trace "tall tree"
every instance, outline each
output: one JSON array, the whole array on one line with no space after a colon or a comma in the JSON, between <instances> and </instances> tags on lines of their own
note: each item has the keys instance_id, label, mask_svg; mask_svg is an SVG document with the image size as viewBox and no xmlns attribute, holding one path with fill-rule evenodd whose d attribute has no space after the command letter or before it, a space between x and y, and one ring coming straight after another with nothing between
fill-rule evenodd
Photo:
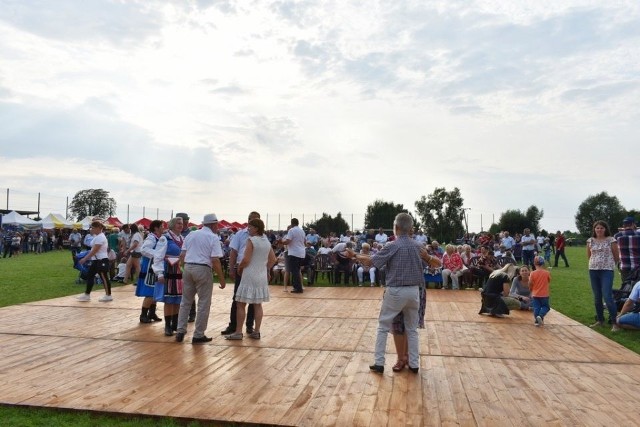
<instances>
[{"instance_id":1,"label":"tall tree","mask_svg":"<svg viewBox=\"0 0 640 427\"><path fill-rule=\"evenodd\" d=\"M408 211L404 208L402 204L395 204L392 202L388 202L378 199L371 204L367 206L364 223L365 229L391 228L396 215L399 213L408 213Z\"/></svg>"},{"instance_id":2,"label":"tall tree","mask_svg":"<svg viewBox=\"0 0 640 427\"><path fill-rule=\"evenodd\" d=\"M611 196L606 192L602 192L588 197L579 205L578 210L575 216L576 226L579 232L584 236L590 236L592 232L593 223L598 220L605 220L613 230L618 226L626 215L625 209L621 204L616 196Z\"/></svg>"},{"instance_id":3,"label":"tall tree","mask_svg":"<svg viewBox=\"0 0 640 427\"><path fill-rule=\"evenodd\" d=\"M512 235L516 233L521 233L525 228L529 228L535 235L539 234L539 225L543 215L543 211L539 210L534 204L527 209L526 214L519 210L508 210L502 213L499 220L497 229L500 231L508 231Z\"/></svg>"},{"instance_id":4,"label":"tall tree","mask_svg":"<svg viewBox=\"0 0 640 427\"><path fill-rule=\"evenodd\" d=\"M330 232L334 232L338 234L338 235L343 234L349 229L349 224L345 221L340 212L339 211L334 219L330 214L323 213L321 218L318 219L314 222L307 223L305 226L306 229L312 228L316 230L317 234L324 237L328 236Z\"/></svg>"},{"instance_id":5,"label":"tall tree","mask_svg":"<svg viewBox=\"0 0 640 427\"><path fill-rule=\"evenodd\" d=\"M464 219L463 199L459 190L456 186L452 191L448 192L445 188L437 188L428 197L422 196L421 199L415 202L416 211L424 227L431 237L442 242L453 242L464 234L463 217Z\"/></svg>"},{"instance_id":6,"label":"tall tree","mask_svg":"<svg viewBox=\"0 0 640 427\"><path fill-rule=\"evenodd\" d=\"M69 208L72 214L78 221L88 216L97 216L106 218L106 217L114 215L116 210L116 203L114 199L110 197L108 192L102 189L86 189L76 193L71 202Z\"/></svg>"}]
</instances>

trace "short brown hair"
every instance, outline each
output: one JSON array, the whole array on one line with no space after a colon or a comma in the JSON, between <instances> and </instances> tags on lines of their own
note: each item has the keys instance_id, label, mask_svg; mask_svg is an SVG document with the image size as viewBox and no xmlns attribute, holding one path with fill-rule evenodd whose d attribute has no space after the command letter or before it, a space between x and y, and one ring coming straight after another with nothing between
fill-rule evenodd
<instances>
[{"instance_id":1,"label":"short brown hair","mask_svg":"<svg viewBox=\"0 0 640 427\"><path fill-rule=\"evenodd\" d=\"M258 218L254 218L247 223L257 229L257 235L263 236L262 235L264 234L265 226L264 222L260 219Z\"/></svg>"}]
</instances>

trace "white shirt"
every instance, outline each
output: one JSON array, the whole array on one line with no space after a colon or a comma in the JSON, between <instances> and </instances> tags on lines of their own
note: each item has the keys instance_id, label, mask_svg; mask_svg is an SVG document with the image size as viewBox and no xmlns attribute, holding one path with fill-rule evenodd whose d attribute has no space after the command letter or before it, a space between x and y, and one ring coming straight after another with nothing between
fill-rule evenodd
<instances>
[{"instance_id":1,"label":"white shirt","mask_svg":"<svg viewBox=\"0 0 640 427\"><path fill-rule=\"evenodd\" d=\"M237 232L232 238L229 247L237 252L237 256L236 261L237 264L241 263L244 257L245 250L246 248L246 244L250 236L246 228Z\"/></svg>"},{"instance_id":2,"label":"white shirt","mask_svg":"<svg viewBox=\"0 0 640 427\"><path fill-rule=\"evenodd\" d=\"M523 248L523 250L534 250L534 246L536 242L536 237L531 234L527 235L523 235L521 239L521 243Z\"/></svg>"},{"instance_id":3,"label":"white shirt","mask_svg":"<svg viewBox=\"0 0 640 427\"><path fill-rule=\"evenodd\" d=\"M384 233L377 233L375 237L375 241L379 243L384 244L387 242L388 238L388 236Z\"/></svg>"},{"instance_id":4,"label":"white shirt","mask_svg":"<svg viewBox=\"0 0 640 427\"><path fill-rule=\"evenodd\" d=\"M290 256L294 256L300 258L305 258L306 253L305 248L305 234L303 230L298 226L293 226L288 232L285 239L290 241L287 246L288 254Z\"/></svg>"},{"instance_id":5,"label":"white shirt","mask_svg":"<svg viewBox=\"0 0 640 427\"><path fill-rule=\"evenodd\" d=\"M223 252L219 236L216 234L208 227L204 227L196 231L190 233L186 238L182 247L182 252L186 251L185 259L185 263L205 264L211 267L211 257L223 258Z\"/></svg>"},{"instance_id":6,"label":"white shirt","mask_svg":"<svg viewBox=\"0 0 640 427\"><path fill-rule=\"evenodd\" d=\"M91 244L92 248L97 245L100 245L100 247L92 259L97 260L108 258L108 243L105 235L102 232L97 235L91 240Z\"/></svg>"}]
</instances>

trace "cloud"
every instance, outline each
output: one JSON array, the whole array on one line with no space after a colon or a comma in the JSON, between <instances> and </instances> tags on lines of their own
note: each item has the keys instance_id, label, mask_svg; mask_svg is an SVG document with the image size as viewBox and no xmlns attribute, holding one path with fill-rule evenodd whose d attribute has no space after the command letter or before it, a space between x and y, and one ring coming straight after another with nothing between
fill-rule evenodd
<instances>
[{"instance_id":1,"label":"cloud","mask_svg":"<svg viewBox=\"0 0 640 427\"><path fill-rule=\"evenodd\" d=\"M69 42L106 41L118 45L138 43L146 38L158 34L164 19L160 12L161 3L155 1L135 2L107 1L103 0L86 2L73 0L39 1L36 8L32 2L25 2L18 0L6 0L0 10L0 20L18 29L49 39L53 39Z\"/></svg>"}]
</instances>

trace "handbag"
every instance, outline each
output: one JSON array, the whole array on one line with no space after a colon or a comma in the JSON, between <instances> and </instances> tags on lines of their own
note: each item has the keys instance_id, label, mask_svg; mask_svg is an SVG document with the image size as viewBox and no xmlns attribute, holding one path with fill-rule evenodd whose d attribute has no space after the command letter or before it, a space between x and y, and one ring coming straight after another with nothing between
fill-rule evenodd
<instances>
[{"instance_id":1,"label":"handbag","mask_svg":"<svg viewBox=\"0 0 640 427\"><path fill-rule=\"evenodd\" d=\"M144 285L147 286L154 287L157 280L157 276L152 267L153 262L152 258L143 257L142 264L144 265L145 261L147 262L147 266L146 271L144 269L140 274L141 276L144 275L143 280ZM157 245L159 239L157 239L153 247L154 250Z\"/></svg>"}]
</instances>

